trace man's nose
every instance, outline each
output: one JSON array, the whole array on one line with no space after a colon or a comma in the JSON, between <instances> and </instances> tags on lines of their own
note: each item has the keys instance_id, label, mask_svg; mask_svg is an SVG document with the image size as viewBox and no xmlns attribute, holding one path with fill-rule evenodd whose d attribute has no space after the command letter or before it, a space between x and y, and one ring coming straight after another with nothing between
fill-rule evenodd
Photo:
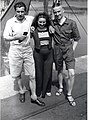
<instances>
[{"instance_id":1,"label":"man's nose","mask_svg":"<svg viewBox=\"0 0 88 120\"><path fill-rule=\"evenodd\" d=\"M21 15L23 13L20 12L19 14Z\"/></svg>"},{"instance_id":2,"label":"man's nose","mask_svg":"<svg viewBox=\"0 0 88 120\"><path fill-rule=\"evenodd\" d=\"M58 12L56 13L57 17L60 13Z\"/></svg>"}]
</instances>

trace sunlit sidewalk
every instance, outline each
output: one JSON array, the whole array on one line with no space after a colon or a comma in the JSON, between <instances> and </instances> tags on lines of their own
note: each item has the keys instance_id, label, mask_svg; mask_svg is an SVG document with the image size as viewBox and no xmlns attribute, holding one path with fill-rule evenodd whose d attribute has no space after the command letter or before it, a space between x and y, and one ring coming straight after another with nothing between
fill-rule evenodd
<instances>
[{"instance_id":1,"label":"sunlit sidewalk","mask_svg":"<svg viewBox=\"0 0 88 120\"><path fill-rule=\"evenodd\" d=\"M14 90L14 82L10 75L6 75L8 76L0 77L0 99L8 98L9 97L17 94L19 92L15 91ZM76 66L75 73L78 74L87 72L87 60L88 56L86 55L84 56L83 56L76 58Z\"/></svg>"}]
</instances>

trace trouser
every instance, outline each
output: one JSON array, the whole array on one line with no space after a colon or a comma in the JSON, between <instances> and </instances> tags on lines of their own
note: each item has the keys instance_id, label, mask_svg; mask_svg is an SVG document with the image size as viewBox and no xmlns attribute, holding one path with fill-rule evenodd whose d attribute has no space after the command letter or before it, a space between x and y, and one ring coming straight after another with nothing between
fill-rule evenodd
<instances>
[{"instance_id":1,"label":"trouser","mask_svg":"<svg viewBox=\"0 0 88 120\"><path fill-rule=\"evenodd\" d=\"M43 48L45 49L41 49L38 53L35 49L34 51L34 55L35 65L35 71L36 85L36 92L37 96L40 96L42 93L42 97L45 97L46 92L50 92L51 90L52 75L52 71L53 61L53 51L51 48L50 50L46 48Z\"/></svg>"}]
</instances>

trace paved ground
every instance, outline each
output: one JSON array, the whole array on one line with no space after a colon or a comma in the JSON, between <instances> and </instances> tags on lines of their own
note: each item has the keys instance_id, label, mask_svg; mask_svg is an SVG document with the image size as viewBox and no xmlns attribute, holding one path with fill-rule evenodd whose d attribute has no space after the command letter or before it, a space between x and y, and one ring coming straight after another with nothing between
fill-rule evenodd
<instances>
[{"instance_id":1,"label":"paved ground","mask_svg":"<svg viewBox=\"0 0 88 120\"><path fill-rule=\"evenodd\" d=\"M18 94L14 95L14 89L12 92L13 86L11 89L12 84L11 79L7 79L5 78L4 80L0 78L1 79L0 82L3 81L3 86L1 82L0 85L3 87L0 87L1 107L1 120L87 120L87 113L86 115L87 109L87 97L86 99L87 90L86 86L87 80L87 73L86 75L87 69L87 56L81 56L83 57L76 58L76 72L75 83L73 91L73 95L76 100L77 104L77 106L73 108L74 107L71 107L65 98L64 94L63 94L59 97L55 96L55 92L57 89L56 73L54 70L53 78L52 91L52 95L51 97L47 97L47 95L45 99L40 98L46 103L46 106L44 107L40 107L36 105L30 103L30 97L29 92L26 92L26 102L23 104L19 102L18 98ZM7 88L6 86L7 84Z\"/></svg>"},{"instance_id":2,"label":"paved ground","mask_svg":"<svg viewBox=\"0 0 88 120\"><path fill-rule=\"evenodd\" d=\"M13 96L6 99L1 100L1 120L87 120L87 101L86 94L87 96L86 86L87 78L86 73L80 73L82 74L77 74L75 79L75 83L73 91L73 95L76 101L77 105L76 107L71 107L65 98L64 94L63 94L60 96L59 97L55 96L55 92L57 89L56 85L54 84L52 87L52 96L50 97L46 96L45 99L40 98L46 103L46 105L45 107L41 107L31 103L30 100L30 96L28 91L26 94L26 102L22 104L18 99L18 95Z\"/></svg>"},{"instance_id":3,"label":"paved ground","mask_svg":"<svg viewBox=\"0 0 88 120\"><path fill-rule=\"evenodd\" d=\"M76 99L77 105L77 106L73 108L74 107L69 106L69 104L68 103L60 104L59 103L58 101L58 104L60 105L55 106L55 107L46 111L44 111L44 112L34 116L35 117L31 117L24 120L87 120L87 110L86 112L87 109L86 104L87 106L86 101L87 103L86 99L86 95L81 97L80 97Z\"/></svg>"}]
</instances>

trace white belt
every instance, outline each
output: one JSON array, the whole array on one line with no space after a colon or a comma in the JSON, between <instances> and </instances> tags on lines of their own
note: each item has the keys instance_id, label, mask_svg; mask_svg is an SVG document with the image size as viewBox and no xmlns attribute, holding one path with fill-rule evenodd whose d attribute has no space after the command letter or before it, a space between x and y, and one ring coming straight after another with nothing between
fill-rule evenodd
<instances>
[{"instance_id":1,"label":"white belt","mask_svg":"<svg viewBox=\"0 0 88 120\"><path fill-rule=\"evenodd\" d=\"M49 43L49 41L47 40L43 40L45 41L40 41L40 45L48 45Z\"/></svg>"}]
</instances>

